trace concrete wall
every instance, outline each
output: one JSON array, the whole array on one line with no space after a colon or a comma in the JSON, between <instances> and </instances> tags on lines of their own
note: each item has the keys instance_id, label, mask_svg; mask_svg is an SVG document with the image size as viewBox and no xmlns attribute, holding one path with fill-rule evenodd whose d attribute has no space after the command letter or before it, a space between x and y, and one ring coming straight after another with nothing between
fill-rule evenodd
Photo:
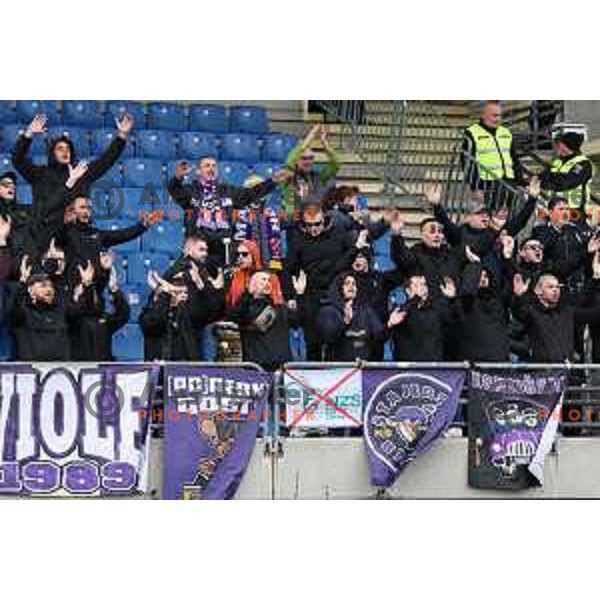
<instances>
[{"instance_id":1,"label":"concrete wall","mask_svg":"<svg viewBox=\"0 0 600 600\"><path fill-rule=\"evenodd\" d=\"M600 498L600 438L558 439L555 452L547 456L545 467L545 483L543 487L516 492L482 491L467 486L467 440L463 438L446 438L407 467L395 486L390 489L390 497L399 499L496 498ZM356 438L288 439L283 441L283 457L277 458L265 454L262 440L257 444L248 469L237 495L237 499L271 499L273 489L275 499L366 499L374 497L375 491L370 484L362 439ZM149 497L160 498L162 442L153 439Z\"/></svg>"},{"instance_id":2,"label":"concrete wall","mask_svg":"<svg viewBox=\"0 0 600 600\"><path fill-rule=\"evenodd\" d=\"M600 137L600 101L578 101L565 101L565 121L573 123L583 123L588 125L589 140L593 140Z\"/></svg>"}]
</instances>

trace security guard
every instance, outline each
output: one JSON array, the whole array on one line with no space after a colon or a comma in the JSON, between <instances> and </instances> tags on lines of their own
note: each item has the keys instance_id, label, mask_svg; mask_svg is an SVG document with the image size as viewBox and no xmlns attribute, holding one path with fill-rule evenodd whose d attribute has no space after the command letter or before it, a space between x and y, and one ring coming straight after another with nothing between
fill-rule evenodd
<instances>
[{"instance_id":1,"label":"security guard","mask_svg":"<svg viewBox=\"0 0 600 600\"><path fill-rule=\"evenodd\" d=\"M557 137L554 142L555 156L540 177L543 191L552 196L558 195L566 198L570 209L585 211L586 204L590 197L590 188L593 175L593 166L591 160L581 152L581 147L584 140L584 136L575 132L567 132Z\"/></svg>"},{"instance_id":2,"label":"security guard","mask_svg":"<svg viewBox=\"0 0 600 600\"><path fill-rule=\"evenodd\" d=\"M472 191L480 190L486 193L486 203L491 204L506 204L510 202L508 188L499 182L505 182L514 187L522 182L522 170L514 149L513 135L509 129L501 124L502 116L502 110L499 101L487 101L483 107L480 117L480 121L467 128L463 134L462 151L463 169Z\"/></svg>"}]
</instances>

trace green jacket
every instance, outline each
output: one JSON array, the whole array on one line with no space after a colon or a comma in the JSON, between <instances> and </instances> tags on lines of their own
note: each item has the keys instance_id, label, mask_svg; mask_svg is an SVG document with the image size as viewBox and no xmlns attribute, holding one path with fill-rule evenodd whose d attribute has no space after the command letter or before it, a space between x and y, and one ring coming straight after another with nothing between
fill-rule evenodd
<instances>
[{"instance_id":1,"label":"green jacket","mask_svg":"<svg viewBox=\"0 0 600 600\"><path fill-rule=\"evenodd\" d=\"M297 165L300 157L305 149L302 140L292 149L288 155L284 168L295 174L294 178L287 182L283 186L283 197L282 208L286 213L291 215L294 210L298 209L300 201L305 197L301 194L297 193L299 186L299 176L297 172ZM310 195L316 193L327 185L337 174L341 166L341 163L336 153L330 148L325 149L328 161L319 173L313 172L310 178L303 181L304 185L308 186Z\"/></svg>"}]
</instances>

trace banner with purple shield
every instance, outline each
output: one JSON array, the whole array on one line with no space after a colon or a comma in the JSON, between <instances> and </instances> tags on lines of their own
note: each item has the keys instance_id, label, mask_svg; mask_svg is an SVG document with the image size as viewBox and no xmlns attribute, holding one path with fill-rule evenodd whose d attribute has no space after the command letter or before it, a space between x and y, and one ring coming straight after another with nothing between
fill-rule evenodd
<instances>
[{"instance_id":1,"label":"banner with purple shield","mask_svg":"<svg viewBox=\"0 0 600 600\"><path fill-rule=\"evenodd\" d=\"M566 384L566 372L558 370L530 371L526 372L489 370L474 370L471 375L468 412L469 430L469 460L468 480L471 487L498 489L520 489L543 484L544 458L551 448L558 427L561 403Z\"/></svg>"},{"instance_id":2,"label":"banner with purple shield","mask_svg":"<svg viewBox=\"0 0 600 600\"><path fill-rule=\"evenodd\" d=\"M163 498L168 499L230 499L234 497L252 455L261 422L268 417L268 400L273 382L273 374L239 368L217 368L189 365L166 365L163 390L165 430Z\"/></svg>"},{"instance_id":3,"label":"banner with purple shield","mask_svg":"<svg viewBox=\"0 0 600 600\"><path fill-rule=\"evenodd\" d=\"M152 365L52 364L8 365L0 366L0 494L27 496L64 496L68 497L132 495L145 492L147 483L150 413L158 375L158 367Z\"/></svg>"},{"instance_id":4,"label":"banner with purple shield","mask_svg":"<svg viewBox=\"0 0 600 600\"><path fill-rule=\"evenodd\" d=\"M466 371L459 369L411 369L407 370L391 369L367 369L363 369L363 416L364 438L372 485L388 487L393 484L406 464L428 449L446 430L456 413Z\"/></svg>"}]
</instances>

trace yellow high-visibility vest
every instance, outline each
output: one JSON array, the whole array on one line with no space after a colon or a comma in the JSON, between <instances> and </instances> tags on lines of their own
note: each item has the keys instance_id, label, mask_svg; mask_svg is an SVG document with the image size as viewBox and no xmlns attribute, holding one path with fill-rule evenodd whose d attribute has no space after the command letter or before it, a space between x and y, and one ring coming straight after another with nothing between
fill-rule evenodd
<instances>
[{"instance_id":1,"label":"yellow high-visibility vest","mask_svg":"<svg viewBox=\"0 0 600 600\"><path fill-rule=\"evenodd\" d=\"M588 181L571 189L554 192L555 194L566 198L568 201L569 208L578 208L585 207L585 203L589 199L591 191L591 185L592 177ZM591 162L589 158L581 154L571 158L565 162L559 157L554 158L550 165L550 172L557 174L568 174L575 165L587 162ZM592 174L593 176L593 163L592 165Z\"/></svg>"},{"instance_id":2,"label":"yellow high-visibility vest","mask_svg":"<svg viewBox=\"0 0 600 600\"><path fill-rule=\"evenodd\" d=\"M478 123L475 123L467 129L472 135L475 145L475 160L480 167L479 172L480 179L487 181L502 179L514 179L513 161L510 153L511 149L513 136L509 129L501 125L496 130L495 134L492 134Z\"/></svg>"}]
</instances>

